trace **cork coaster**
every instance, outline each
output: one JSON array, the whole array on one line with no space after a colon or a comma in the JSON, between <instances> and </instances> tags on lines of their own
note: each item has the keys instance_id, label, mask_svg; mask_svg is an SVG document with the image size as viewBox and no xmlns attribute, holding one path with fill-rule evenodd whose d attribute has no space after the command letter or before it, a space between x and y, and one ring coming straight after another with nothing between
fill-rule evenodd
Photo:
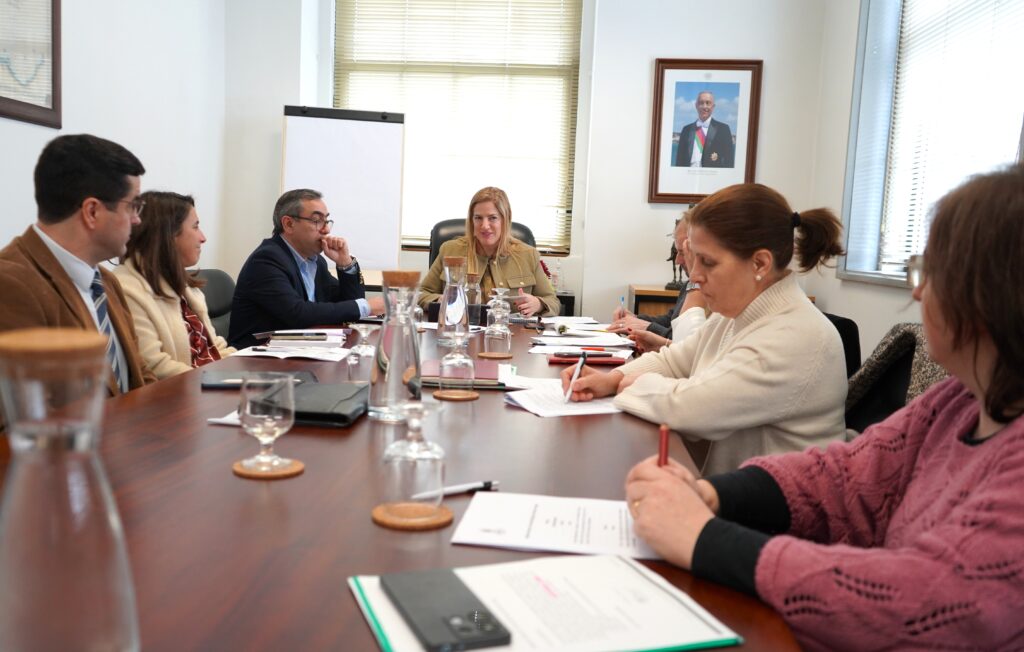
<instances>
[{"instance_id":1,"label":"cork coaster","mask_svg":"<svg viewBox=\"0 0 1024 652\"><path fill-rule=\"evenodd\" d=\"M245 468L240 461L233 464L232 469L235 474L243 478L268 480L283 479L292 477L303 473L304 469L304 463L298 460L290 460L289 464L273 470L264 472L252 470Z\"/></svg>"},{"instance_id":2,"label":"cork coaster","mask_svg":"<svg viewBox=\"0 0 1024 652\"><path fill-rule=\"evenodd\" d=\"M450 509L442 505L435 508L431 505L409 502L411 503L398 503L380 504L372 510L371 515L373 522L383 527L391 529L411 531L423 531L441 528L450 524L453 520L453 514Z\"/></svg>"},{"instance_id":3,"label":"cork coaster","mask_svg":"<svg viewBox=\"0 0 1024 652\"><path fill-rule=\"evenodd\" d=\"M487 359L511 359L513 356L511 352L507 353L497 352L479 352L476 357Z\"/></svg>"},{"instance_id":4,"label":"cork coaster","mask_svg":"<svg viewBox=\"0 0 1024 652\"><path fill-rule=\"evenodd\" d=\"M439 389L432 393L433 398L438 400L458 402L473 401L479 399L479 393L474 390L454 389Z\"/></svg>"}]
</instances>

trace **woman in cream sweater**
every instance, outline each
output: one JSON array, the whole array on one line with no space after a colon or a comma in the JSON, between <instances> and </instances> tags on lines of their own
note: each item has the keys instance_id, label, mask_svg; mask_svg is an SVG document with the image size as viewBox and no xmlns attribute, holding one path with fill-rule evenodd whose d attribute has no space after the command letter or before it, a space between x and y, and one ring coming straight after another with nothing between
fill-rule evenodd
<instances>
[{"instance_id":1,"label":"woman in cream sweater","mask_svg":"<svg viewBox=\"0 0 1024 652\"><path fill-rule=\"evenodd\" d=\"M201 288L205 282L185 270L197 264L205 237L200 228L193 198L175 193L150 191L140 196L145 202L145 213L139 225L133 229L122 264L114 271L121 284L133 317L142 355L146 363L160 379L181 373L219 359L235 351L214 331Z\"/></svg>"},{"instance_id":2,"label":"woman in cream sweater","mask_svg":"<svg viewBox=\"0 0 1024 652\"><path fill-rule=\"evenodd\" d=\"M754 455L793 451L840 440L844 432L844 407L847 385L843 348L838 332L797 285L796 274L787 268L795 253L801 271L809 271L840 253L841 224L830 210L818 209L796 214L778 192L759 184L739 184L724 189L699 202L690 215L689 246L694 256L690 278L699 285L712 315L703 326L684 340L643 356L607 374L586 367L572 386L572 398L579 401L615 394L618 408L656 423L664 423L691 439L711 441L703 473L729 472ZM568 387L572 368L563 373L563 387Z\"/></svg>"}]
</instances>

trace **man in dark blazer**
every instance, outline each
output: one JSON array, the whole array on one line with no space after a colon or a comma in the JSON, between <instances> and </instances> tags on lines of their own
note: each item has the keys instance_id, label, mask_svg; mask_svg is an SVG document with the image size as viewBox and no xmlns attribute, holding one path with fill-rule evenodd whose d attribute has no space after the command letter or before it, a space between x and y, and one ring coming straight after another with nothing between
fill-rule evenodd
<instances>
[{"instance_id":1,"label":"man in dark blazer","mask_svg":"<svg viewBox=\"0 0 1024 652\"><path fill-rule=\"evenodd\" d=\"M734 167L735 146L729 125L711 118L715 105L713 94L707 90L699 93L695 106L698 114L698 120L683 127L678 145L675 165L686 167L727 168ZM703 142L698 139L698 134ZM701 130L699 135L697 129Z\"/></svg>"},{"instance_id":2,"label":"man in dark blazer","mask_svg":"<svg viewBox=\"0 0 1024 652\"><path fill-rule=\"evenodd\" d=\"M307 189L286 191L278 200L274 208L272 237L264 240L248 258L239 274L233 299L228 342L238 349L256 344L253 334L259 332L340 324L383 312L384 304L380 297L365 298L358 262L350 253L345 238L329 235L333 224L320 192ZM330 274L325 257L337 265L337 279Z\"/></svg>"},{"instance_id":3,"label":"man in dark blazer","mask_svg":"<svg viewBox=\"0 0 1024 652\"><path fill-rule=\"evenodd\" d=\"M39 219L0 252L0 330L36 327L63 327L97 331L109 336L107 354L111 367L107 387L113 395L157 380L140 356L136 331L117 277L100 267L99 262L123 256L132 226L139 223L143 202L138 199L143 165L131 152L116 143L89 135L69 135L57 137L43 149L34 172L35 192Z\"/></svg>"}]
</instances>

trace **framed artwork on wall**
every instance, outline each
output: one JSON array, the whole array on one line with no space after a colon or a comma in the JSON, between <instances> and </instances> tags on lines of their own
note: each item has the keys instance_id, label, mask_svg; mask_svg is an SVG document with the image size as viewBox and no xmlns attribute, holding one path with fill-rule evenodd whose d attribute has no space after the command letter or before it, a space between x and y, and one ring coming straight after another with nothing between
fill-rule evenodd
<instances>
[{"instance_id":1,"label":"framed artwork on wall","mask_svg":"<svg viewBox=\"0 0 1024 652\"><path fill-rule=\"evenodd\" d=\"M648 201L654 203L694 203L727 185L754 181L762 67L761 60L656 59Z\"/></svg>"},{"instance_id":2,"label":"framed artwork on wall","mask_svg":"<svg viewBox=\"0 0 1024 652\"><path fill-rule=\"evenodd\" d=\"M60 0L12 0L0 2L0 117L24 121L55 128L61 128Z\"/></svg>"}]
</instances>

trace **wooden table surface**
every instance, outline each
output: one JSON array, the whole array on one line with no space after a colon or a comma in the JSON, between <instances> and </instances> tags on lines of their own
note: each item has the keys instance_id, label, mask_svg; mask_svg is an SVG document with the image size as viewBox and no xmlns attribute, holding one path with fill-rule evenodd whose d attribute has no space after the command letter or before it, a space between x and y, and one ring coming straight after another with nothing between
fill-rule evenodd
<instances>
[{"instance_id":1,"label":"wooden table surface","mask_svg":"<svg viewBox=\"0 0 1024 652\"><path fill-rule=\"evenodd\" d=\"M306 463L304 475L281 481L249 481L232 475L231 463L258 452L257 442L238 428L207 425L206 418L222 416L237 407L237 390L200 390L200 369L134 391L107 402L101 451L127 536L144 650L374 650L376 643L345 583L350 575L512 561L537 556L533 553L449 544L454 526L430 532L409 533L386 530L371 523L370 513L379 498L380 460L385 447L403 434L404 428L361 419L351 429L337 430L297 427L277 441L275 451ZM657 451L657 427L627 414L543 419L503 404L502 392L490 391L474 403L448 404L425 424L424 435L443 446L447 454L446 484L499 479L503 491L622 500L624 475L633 464ZM798 650L790 630L777 614L757 600L704 581L668 564L653 561L647 564L682 589L745 639L744 650ZM324 382L347 380L347 364L234 357L206 369L311 370ZM513 342L520 375L555 376L562 367L547 365L545 355L527 355L528 334L517 332ZM446 498L458 521L469 504L469 495ZM423 360L437 357L430 330L421 339ZM681 442L672 441L672 456L690 461ZM7 456L1 456L0 477L7 468ZM472 354L481 343L479 336L469 347Z\"/></svg>"}]
</instances>

